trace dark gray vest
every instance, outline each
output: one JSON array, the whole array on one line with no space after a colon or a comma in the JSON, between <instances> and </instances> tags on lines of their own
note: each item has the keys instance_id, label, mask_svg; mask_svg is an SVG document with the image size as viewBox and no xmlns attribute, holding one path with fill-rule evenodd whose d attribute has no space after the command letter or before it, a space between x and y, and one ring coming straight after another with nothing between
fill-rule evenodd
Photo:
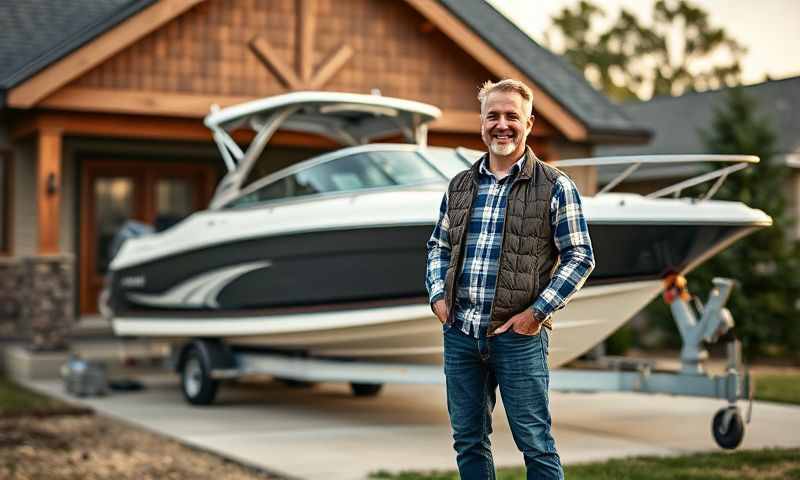
<instances>
[{"instance_id":1,"label":"dark gray vest","mask_svg":"<svg viewBox=\"0 0 800 480\"><path fill-rule=\"evenodd\" d=\"M528 148L526 164L516 177L509 193L497 277L497 285L492 305L489 335L514 315L531 306L549 282L558 259L558 251L554 243L552 227L550 223L550 205L553 189L558 177L565 174L556 168L548 166L534 156L532 151ZM463 263L463 257L472 206L477 195L479 168L482 158L469 169L456 175L449 184L448 195L449 236L451 247L451 256L445 282L445 297L448 308L452 314L458 279ZM549 318L543 326L553 328Z\"/></svg>"}]
</instances>

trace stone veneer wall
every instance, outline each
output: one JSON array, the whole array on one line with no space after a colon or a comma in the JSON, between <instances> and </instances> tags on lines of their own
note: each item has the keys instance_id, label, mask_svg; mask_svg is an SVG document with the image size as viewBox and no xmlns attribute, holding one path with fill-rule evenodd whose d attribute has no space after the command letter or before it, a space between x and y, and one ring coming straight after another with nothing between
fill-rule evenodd
<instances>
[{"instance_id":1,"label":"stone veneer wall","mask_svg":"<svg viewBox=\"0 0 800 480\"><path fill-rule=\"evenodd\" d=\"M20 303L19 293L21 289L21 263L19 259L8 257L0 257L0 338L15 337L19 335Z\"/></svg>"},{"instance_id":2,"label":"stone veneer wall","mask_svg":"<svg viewBox=\"0 0 800 480\"><path fill-rule=\"evenodd\" d=\"M28 256L0 260L0 335L26 338L30 350L41 351L53 351L67 349L67 338L75 322L74 273L74 257L70 255L54 255L50 256Z\"/></svg>"}]
</instances>

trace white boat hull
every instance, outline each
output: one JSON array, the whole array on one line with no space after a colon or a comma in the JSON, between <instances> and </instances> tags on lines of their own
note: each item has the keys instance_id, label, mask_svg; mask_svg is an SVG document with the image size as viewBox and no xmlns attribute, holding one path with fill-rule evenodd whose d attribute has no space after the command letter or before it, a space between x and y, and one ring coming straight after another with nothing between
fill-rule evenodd
<instances>
[{"instance_id":1,"label":"white boat hull","mask_svg":"<svg viewBox=\"0 0 800 480\"><path fill-rule=\"evenodd\" d=\"M117 335L155 337L173 339L177 342L192 337L220 337L233 347L251 347L299 352L318 357L345 358L367 361L438 364L442 362L442 343L441 326L432 314L428 304L413 305L344 311L283 315L255 318L174 319L162 318L114 318L113 323ZM576 294L569 306L555 314L550 356L551 367L556 368L576 358L613 333L656 296L663 286L660 280L586 287Z\"/></svg>"}]
</instances>

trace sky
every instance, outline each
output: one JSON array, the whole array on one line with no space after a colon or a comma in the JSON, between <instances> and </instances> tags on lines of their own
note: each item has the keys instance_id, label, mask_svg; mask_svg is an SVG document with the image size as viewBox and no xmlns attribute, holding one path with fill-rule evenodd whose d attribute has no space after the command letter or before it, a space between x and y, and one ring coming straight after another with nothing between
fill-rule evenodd
<instances>
[{"instance_id":1,"label":"sky","mask_svg":"<svg viewBox=\"0 0 800 480\"><path fill-rule=\"evenodd\" d=\"M745 84L763 82L767 73L773 79L800 75L800 0L691 0L692 4L700 7L709 13L712 26L724 28L728 34L749 50L742 60L742 79ZM579 0L488 0L538 42L542 42L544 32L550 24L550 18L565 7L573 7ZM652 17L652 7L656 0L593 0L595 4L600 5L606 10L608 19L616 19L621 8L626 8L647 24Z\"/></svg>"}]
</instances>

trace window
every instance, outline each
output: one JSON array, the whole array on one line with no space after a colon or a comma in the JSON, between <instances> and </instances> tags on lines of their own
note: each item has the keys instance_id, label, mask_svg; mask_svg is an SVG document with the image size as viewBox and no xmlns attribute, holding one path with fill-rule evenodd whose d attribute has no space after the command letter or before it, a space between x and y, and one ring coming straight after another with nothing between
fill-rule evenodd
<instances>
[{"instance_id":1,"label":"window","mask_svg":"<svg viewBox=\"0 0 800 480\"><path fill-rule=\"evenodd\" d=\"M451 178L461 171L469 169L472 164L454 149L437 147L430 147L425 150L424 154L430 159L434 166L443 172L447 176Z\"/></svg>"},{"instance_id":2,"label":"window","mask_svg":"<svg viewBox=\"0 0 800 480\"><path fill-rule=\"evenodd\" d=\"M320 155L326 152L326 150L309 148L291 148L270 146L263 151L250 170L241 186L244 188L253 183L265 177L282 169Z\"/></svg>"},{"instance_id":3,"label":"window","mask_svg":"<svg viewBox=\"0 0 800 480\"><path fill-rule=\"evenodd\" d=\"M13 180L12 182L13 170L11 151L6 150L0 150L0 255L6 255L11 253L11 221L12 211L11 206L12 190Z\"/></svg>"},{"instance_id":4,"label":"window","mask_svg":"<svg viewBox=\"0 0 800 480\"><path fill-rule=\"evenodd\" d=\"M232 207L245 206L271 200L289 197L287 185L288 185L288 178L283 178L258 189L248 194L233 201L230 205Z\"/></svg>"},{"instance_id":5,"label":"window","mask_svg":"<svg viewBox=\"0 0 800 480\"><path fill-rule=\"evenodd\" d=\"M359 153L322 163L308 168L264 186L232 202L231 207L243 206L266 201L324 193L354 191L365 189L416 184L433 181L445 181L444 177L426 161L415 152L407 151L381 151Z\"/></svg>"},{"instance_id":6,"label":"window","mask_svg":"<svg viewBox=\"0 0 800 480\"><path fill-rule=\"evenodd\" d=\"M408 185L444 179L440 174L416 153L408 151L378 151L355 154L322 164L296 174L296 182L300 190L296 195L301 194L346 191L401 185Z\"/></svg>"}]
</instances>

